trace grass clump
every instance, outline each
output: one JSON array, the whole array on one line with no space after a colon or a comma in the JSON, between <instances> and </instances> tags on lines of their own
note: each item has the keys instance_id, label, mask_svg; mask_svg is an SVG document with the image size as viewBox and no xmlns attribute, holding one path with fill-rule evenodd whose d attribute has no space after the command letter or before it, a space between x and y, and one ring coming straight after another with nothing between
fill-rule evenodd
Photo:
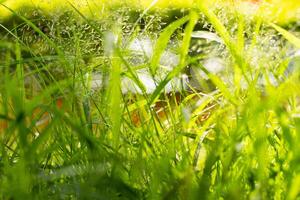
<instances>
[{"instance_id":1,"label":"grass clump","mask_svg":"<svg viewBox=\"0 0 300 200\"><path fill-rule=\"evenodd\" d=\"M129 7L119 7L101 18L90 18L72 4L67 12L53 15L45 15L39 10L22 13L6 8L15 15L8 21L1 23L0 60L0 198L5 199L206 199L299 199L299 172L298 168L300 119L299 90L299 56L297 52L299 45L297 29L286 30L259 17L248 17L241 13L221 7L212 9L200 2L190 9L176 10L163 10L159 13L139 11Z\"/></svg>"}]
</instances>

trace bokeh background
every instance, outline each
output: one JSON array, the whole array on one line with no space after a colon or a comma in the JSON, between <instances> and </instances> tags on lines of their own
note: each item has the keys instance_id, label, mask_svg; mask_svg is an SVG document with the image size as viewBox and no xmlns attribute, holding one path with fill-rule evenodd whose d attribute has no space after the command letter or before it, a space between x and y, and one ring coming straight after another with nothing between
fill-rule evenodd
<instances>
[{"instance_id":1,"label":"bokeh background","mask_svg":"<svg viewBox=\"0 0 300 200\"><path fill-rule=\"evenodd\" d=\"M116 0L62 0L30 0L32 1L24 0L2 0L1 3L14 10L21 10L30 7L43 9L46 12L51 12L63 9L70 9L69 2L86 14L92 14L99 17L104 14L102 12L108 8L126 4L136 8L137 9L156 9L169 7L182 8L190 8L194 6L202 0L184 0L186 1L178 0L128 0L124 1ZM206 0L205 3L211 7L218 6L221 4L229 6L231 8L237 8L238 11L245 12L250 12L254 9L256 15L263 17L268 20L280 23L282 24L299 19L300 11L300 1L296 0ZM4 19L12 15L5 7L0 7L0 19Z\"/></svg>"}]
</instances>

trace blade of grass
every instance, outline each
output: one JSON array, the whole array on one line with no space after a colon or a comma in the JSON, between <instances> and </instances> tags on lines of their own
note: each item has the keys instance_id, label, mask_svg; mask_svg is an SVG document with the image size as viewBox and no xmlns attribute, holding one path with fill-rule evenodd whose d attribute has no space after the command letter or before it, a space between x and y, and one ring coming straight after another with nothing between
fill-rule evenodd
<instances>
[{"instance_id":1,"label":"blade of grass","mask_svg":"<svg viewBox=\"0 0 300 200\"><path fill-rule=\"evenodd\" d=\"M109 114L112 126L111 128L113 141L113 147L117 149L118 149L120 137L120 131L122 114L121 101L122 100L121 93L121 62L120 58L118 56L114 57L113 57L111 63L112 61L110 76L109 94L110 110Z\"/></svg>"},{"instance_id":2,"label":"blade of grass","mask_svg":"<svg viewBox=\"0 0 300 200\"><path fill-rule=\"evenodd\" d=\"M193 31L196 24L198 20L198 15L195 11L191 11L190 15L188 15L189 22L186 28L185 29L184 36L181 49L180 56L180 60L179 65L175 67L172 71L168 73L164 80L159 84L153 93L150 97L149 103L150 105L158 99L161 92L168 83L170 81L181 72L181 71L185 66L185 64L186 58L188 54L191 37ZM158 50L159 52L161 51L159 50ZM156 52L153 53L156 54ZM184 19L186 18L185 16Z\"/></svg>"},{"instance_id":3,"label":"blade of grass","mask_svg":"<svg viewBox=\"0 0 300 200\"><path fill-rule=\"evenodd\" d=\"M208 18L208 20L213 26L216 30L216 31L220 36L229 50L231 54L238 66L241 70L244 77L248 84L250 80L247 75L246 71L249 67L249 63L245 60L243 56L239 50L239 45L235 43L233 39L226 28L219 19L214 12L210 10L204 2L200 0L198 0L197 8Z\"/></svg>"},{"instance_id":4,"label":"blade of grass","mask_svg":"<svg viewBox=\"0 0 300 200\"><path fill-rule=\"evenodd\" d=\"M190 19L190 16L186 16L172 23L163 30L163 31L160 35L156 43L154 48L154 52L150 61L150 68L153 75L155 74L160 62L161 57L167 46L169 42L172 35L175 31L177 29L184 24Z\"/></svg>"},{"instance_id":5,"label":"blade of grass","mask_svg":"<svg viewBox=\"0 0 300 200\"><path fill-rule=\"evenodd\" d=\"M273 23L269 23L269 25L275 29L277 31L286 39L292 44L296 46L294 47L300 48L300 39L295 36L291 33L277 25Z\"/></svg>"},{"instance_id":6,"label":"blade of grass","mask_svg":"<svg viewBox=\"0 0 300 200\"><path fill-rule=\"evenodd\" d=\"M24 79L24 70L23 66L20 61L20 63L16 66L16 77L19 93L20 97L24 102L25 96ZM20 45L17 41L15 45L15 50L16 60L22 61L22 55Z\"/></svg>"}]
</instances>

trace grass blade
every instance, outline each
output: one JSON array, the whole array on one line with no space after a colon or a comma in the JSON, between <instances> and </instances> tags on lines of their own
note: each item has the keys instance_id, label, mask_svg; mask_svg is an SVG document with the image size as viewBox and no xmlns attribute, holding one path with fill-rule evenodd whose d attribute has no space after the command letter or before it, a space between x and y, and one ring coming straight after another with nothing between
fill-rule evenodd
<instances>
[{"instance_id":1,"label":"grass blade","mask_svg":"<svg viewBox=\"0 0 300 200\"><path fill-rule=\"evenodd\" d=\"M296 46L294 47L300 48L300 39L295 36L291 33L277 25L273 23L270 23L271 28L272 27L277 31L286 39L292 44Z\"/></svg>"},{"instance_id":2,"label":"grass blade","mask_svg":"<svg viewBox=\"0 0 300 200\"><path fill-rule=\"evenodd\" d=\"M150 67L152 74L155 74L159 64L161 57L169 42L172 35L175 31L177 29L184 24L189 20L189 16L186 16L172 23L167 27L166 27L160 35L156 43L154 48L154 52L150 61Z\"/></svg>"},{"instance_id":3,"label":"grass blade","mask_svg":"<svg viewBox=\"0 0 300 200\"><path fill-rule=\"evenodd\" d=\"M157 101L156 100L159 96L161 92L171 79L178 75L185 66L185 61L188 54L188 51L190 43L192 33L196 24L198 20L198 15L196 12L192 11L188 17L189 18L189 22L185 30L182 46L180 54L180 60L179 65L175 67L172 71L168 73L166 77L157 87L151 96L149 102L150 106L153 102Z\"/></svg>"}]
</instances>

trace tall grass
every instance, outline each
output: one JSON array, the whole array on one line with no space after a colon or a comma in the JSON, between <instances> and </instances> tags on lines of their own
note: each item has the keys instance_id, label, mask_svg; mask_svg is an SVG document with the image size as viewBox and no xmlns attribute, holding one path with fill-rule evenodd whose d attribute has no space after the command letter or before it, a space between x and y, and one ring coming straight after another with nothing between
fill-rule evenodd
<instances>
[{"instance_id":1,"label":"tall grass","mask_svg":"<svg viewBox=\"0 0 300 200\"><path fill-rule=\"evenodd\" d=\"M212 10L200 2L192 8L181 12L162 11L162 14L142 12L142 16L136 16L136 11L120 7L101 19L92 19L84 15L71 4L68 12L48 19L41 13L29 16L6 7L14 16L9 22L0 24L0 74L0 139L1 143L0 158L0 199L295 199L299 198L299 145L300 140L299 99L299 61L294 53L299 46L299 39L292 33L272 23L266 22L258 17L248 18L234 10L219 8ZM144 59L142 64L136 64L128 46L140 33L155 39L152 56ZM184 72L193 78L192 66L206 75L207 80L198 80L200 85L204 82L208 87L199 88L188 83L185 89L168 92L165 87ZM176 41L175 49L179 58L178 65L163 74L162 54L170 48L172 41ZM216 50L225 63L223 75L213 73L204 64L205 58L211 56L211 49ZM194 32L203 30L217 34L222 40L221 44L209 43L209 47L201 46L202 42L192 37ZM141 69L148 73L157 87L150 94L139 73ZM123 79L129 79L139 92L129 91L122 93ZM164 14L177 13L179 17L164 26ZM100 76L100 87L93 87L96 75ZM195 43L201 51L192 53ZM161 28L150 25L160 24Z\"/></svg>"}]
</instances>

